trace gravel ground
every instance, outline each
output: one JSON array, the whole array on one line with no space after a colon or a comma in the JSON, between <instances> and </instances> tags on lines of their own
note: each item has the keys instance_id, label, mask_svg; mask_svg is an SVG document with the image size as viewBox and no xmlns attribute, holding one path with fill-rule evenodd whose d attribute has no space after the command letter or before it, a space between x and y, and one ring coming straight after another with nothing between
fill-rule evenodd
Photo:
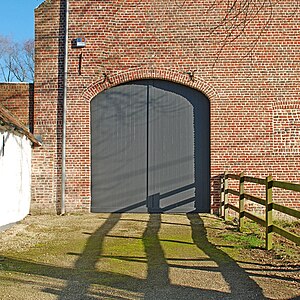
<instances>
[{"instance_id":1,"label":"gravel ground","mask_svg":"<svg viewBox=\"0 0 300 300\"><path fill-rule=\"evenodd\" d=\"M254 249L240 246L222 239L225 232L232 233L232 227L213 215L183 214L166 215L128 214L82 214L84 215L50 216L30 216L6 231L0 233L0 299L73 299L184 299L300 299L300 288L299 249L295 248L293 258L278 257L275 252L267 252L260 248Z\"/></svg>"}]
</instances>

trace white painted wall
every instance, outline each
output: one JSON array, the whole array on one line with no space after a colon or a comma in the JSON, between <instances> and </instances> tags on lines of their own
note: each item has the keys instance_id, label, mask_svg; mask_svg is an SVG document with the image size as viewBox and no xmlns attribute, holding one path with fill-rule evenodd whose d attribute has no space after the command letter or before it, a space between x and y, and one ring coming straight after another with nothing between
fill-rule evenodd
<instances>
[{"instance_id":1,"label":"white painted wall","mask_svg":"<svg viewBox=\"0 0 300 300\"><path fill-rule=\"evenodd\" d=\"M20 220L24 218L29 213L31 197L31 142L27 137L15 135L14 133L8 132L0 132L0 227Z\"/></svg>"}]
</instances>

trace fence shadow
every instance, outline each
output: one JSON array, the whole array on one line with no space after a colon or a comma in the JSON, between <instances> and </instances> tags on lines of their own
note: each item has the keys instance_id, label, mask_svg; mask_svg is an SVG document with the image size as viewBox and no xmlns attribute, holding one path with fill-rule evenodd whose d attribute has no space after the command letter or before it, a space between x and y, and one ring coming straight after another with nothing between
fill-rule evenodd
<instances>
[{"instance_id":1,"label":"fence shadow","mask_svg":"<svg viewBox=\"0 0 300 300\"><path fill-rule=\"evenodd\" d=\"M82 252L72 254L78 256L73 268L60 267L27 261L5 258L5 265L1 261L1 270L6 271L41 276L48 278L39 289L46 293L56 295L59 300L81 299L85 300L102 299L144 299L148 300L171 299L265 299L262 289L250 276L266 276L259 272L255 273L249 265L249 275L246 268L241 268L238 263L218 248L208 240L207 233L202 217L197 214L186 214L190 224L192 241L183 241L179 239L168 239L160 237L161 227L170 223L162 222L162 214L151 214L146 222L145 230L141 236L120 236L110 233L117 225L121 226L123 218L121 214L110 214L99 228L90 235ZM104 255L104 244L107 237L140 239L144 250L144 255L138 256L123 255L119 256L110 255L106 250ZM104 259L117 259L122 265L122 261L131 261L146 264L146 278L122 274L109 268L110 271L102 271L98 264ZM184 244L190 247L196 246L203 255L192 257L167 257L163 246L164 242L173 243L173 247L180 247ZM181 280L180 273L191 271L191 276L195 276L199 283L199 287L189 286L189 279ZM59 279L64 281L64 285L47 284L53 279ZM33 285L33 280L27 282L20 277L10 278L11 281L23 280L24 284ZM219 287L215 276L221 277L224 282L223 288ZM140 223L139 220L130 217L127 221ZM175 281L173 276L180 276ZM183 224L184 228L188 224ZM0 280L2 276L0 272Z\"/></svg>"},{"instance_id":2,"label":"fence shadow","mask_svg":"<svg viewBox=\"0 0 300 300\"><path fill-rule=\"evenodd\" d=\"M224 252L218 249L216 246L209 242L203 220L198 214L187 214L187 216L190 221L192 233L192 238L196 246L209 256L212 260L216 262L218 266L218 268L227 284L229 285L231 293L230 294L230 299L265 299L264 295L262 290L256 282L250 278L246 271L237 264L235 260L234 260Z\"/></svg>"}]
</instances>

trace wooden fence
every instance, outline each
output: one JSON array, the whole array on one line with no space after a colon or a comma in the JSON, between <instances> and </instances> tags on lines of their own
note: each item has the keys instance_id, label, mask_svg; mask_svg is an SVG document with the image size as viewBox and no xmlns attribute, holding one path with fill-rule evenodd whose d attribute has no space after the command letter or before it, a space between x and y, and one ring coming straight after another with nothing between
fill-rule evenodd
<instances>
[{"instance_id":1,"label":"wooden fence","mask_svg":"<svg viewBox=\"0 0 300 300\"><path fill-rule=\"evenodd\" d=\"M228 210L231 209L238 213L239 217L239 230L241 231L244 224L245 217L250 219L259 224L265 227L266 241L265 247L268 250L272 249L273 245L272 238L274 232L294 242L298 245L300 245L300 236L286 230L278 226L273 224L273 211L278 211L293 217L300 219L300 211L277 204L273 202L273 187L299 192L300 192L300 184L295 184L287 182L277 181L273 180L272 176L269 176L264 179L254 177L246 176L242 173L238 175L232 174L225 172L221 184L221 207L222 213L221 213L225 220L228 218ZM265 199L251 195L245 192L245 182L248 182L265 186ZM265 206L265 217L259 216L250 212L245 210L245 201L246 199L261 205ZM239 191L229 188L229 179L231 179L239 181ZM239 200L239 207L235 206L228 201L229 194L237 196Z\"/></svg>"}]
</instances>

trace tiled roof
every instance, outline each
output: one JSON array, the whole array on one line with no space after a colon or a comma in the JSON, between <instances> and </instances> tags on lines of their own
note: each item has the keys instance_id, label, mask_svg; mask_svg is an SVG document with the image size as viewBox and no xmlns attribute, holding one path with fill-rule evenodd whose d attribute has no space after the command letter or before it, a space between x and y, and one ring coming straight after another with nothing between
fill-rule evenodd
<instances>
[{"instance_id":1,"label":"tiled roof","mask_svg":"<svg viewBox=\"0 0 300 300\"><path fill-rule=\"evenodd\" d=\"M17 117L16 117L0 103L0 128L5 128L5 130L11 131L15 131L21 134L26 136L29 140L30 139L35 146L41 146L41 144L28 129L24 124L19 121Z\"/></svg>"}]
</instances>

